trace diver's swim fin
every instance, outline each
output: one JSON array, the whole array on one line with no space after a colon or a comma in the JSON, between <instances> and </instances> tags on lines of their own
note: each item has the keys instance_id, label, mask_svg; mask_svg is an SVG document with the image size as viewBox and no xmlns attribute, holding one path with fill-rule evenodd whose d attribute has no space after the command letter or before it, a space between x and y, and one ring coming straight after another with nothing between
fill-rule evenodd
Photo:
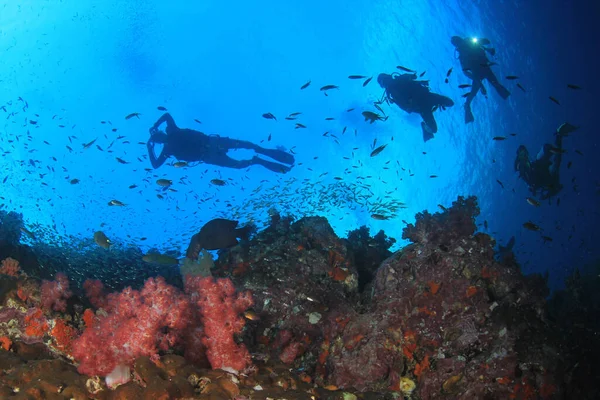
<instances>
[{"instance_id":1,"label":"diver's swim fin","mask_svg":"<svg viewBox=\"0 0 600 400\"><path fill-rule=\"evenodd\" d=\"M498 82L497 81L495 82L491 82L497 92L503 99L507 99L509 97L510 93L511 92Z\"/></svg>"},{"instance_id":2,"label":"diver's swim fin","mask_svg":"<svg viewBox=\"0 0 600 400\"><path fill-rule=\"evenodd\" d=\"M294 164L295 160L293 155L282 150L276 149L261 149L255 151L258 153L264 155L273 159L281 163L288 164Z\"/></svg>"},{"instance_id":3,"label":"diver's swim fin","mask_svg":"<svg viewBox=\"0 0 600 400\"><path fill-rule=\"evenodd\" d=\"M424 142L426 142L429 140L434 138L434 135L430 130L425 122L421 122L423 137Z\"/></svg>"},{"instance_id":4,"label":"diver's swim fin","mask_svg":"<svg viewBox=\"0 0 600 400\"><path fill-rule=\"evenodd\" d=\"M469 123L474 122L474 117L471 110L470 106L465 106L465 123Z\"/></svg>"}]
</instances>

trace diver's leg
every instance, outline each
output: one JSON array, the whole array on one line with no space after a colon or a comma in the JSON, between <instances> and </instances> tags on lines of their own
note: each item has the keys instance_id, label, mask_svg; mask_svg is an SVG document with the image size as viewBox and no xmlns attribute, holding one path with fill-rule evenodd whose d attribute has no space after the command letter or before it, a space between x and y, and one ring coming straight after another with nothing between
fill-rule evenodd
<instances>
[{"instance_id":1,"label":"diver's leg","mask_svg":"<svg viewBox=\"0 0 600 400\"><path fill-rule=\"evenodd\" d=\"M267 156L279 162L292 165L295 161L294 156L282 150L276 149L266 149L251 142L228 138L229 137L216 137L217 146L222 150L235 149L249 149L253 150L257 153Z\"/></svg>"},{"instance_id":2,"label":"diver's leg","mask_svg":"<svg viewBox=\"0 0 600 400\"><path fill-rule=\"evenodd\" d=\"M260 147L255 151L259 154L264 155L282 163L291 165L295 163L295 159L293 155L282 150L276 149L267 149Z\"/></svg>"},{"instance_id":3,"label":"diver's leg","mask_svg":"<svg viewBox=\"0 0 600 400\"><path fill-rule=\"evenodd\" d=\"M228 137L214 136L210 136L211 140L215 146L224 151L232 149L248 149L256 151L260 147L251 142L242 140L234 139Z\"/></svg>"},{"instance_id":4,"label":"diver's leg","mask_svg":"<svg viewBox=\"0 0 600 400\"><path fill-rule=\"evenodd\" d=\"M445 96L435 93L428 93L427 102L426 100L424 109L445 108L451 107L455 104L453 100Z\"/></svg>"},{"instance_id":5,"label":"diver's leg","mask_svg":"<svg viewBox=\"0 0 600 400\"><path fill-rule=\"evenodd\" d=\"M248 167L252 165L260 165L274 172L281 173L287 173L291 168L282 164L267 161L255 156L249 160L236 160L226 155L227 153L219 152L217 153L213 153L204 158L202 161L208 164L236 169L240 169Z\"/></svg>"},{"instance_id":6,"label":"diver's leg","mask_svg":"<svg viewBox=\"0 0 600 400\"><path fill-rule=\"evenodd\" d=\"M286 173L290 171L291 167L281 164L265 160L259 157L255 156L249 161L253 164L256 165L260 165L274 172L279 173Z\"/></svg>"},{"instance_id":7,"label":"diver's leg","mask_svg":"<svg viewBox=\"0 0 600 400\"><path fill-rule=\"evenodd\" d=\"M471 103L474 98L481 88L481 80L475 78L472 83L471 91L467 94L466 98L465 107L465 123L470 123L474 121L474 117L471 110Z\"/></svg>"},{"instance_id":8,"label":"diver's leg","mask_svg":"<svg viewBox=\"0 0 600 400\"><path fill-rule=\"evenodd\" d=\"M223 152L214 152L209 154L201 160L205 163L218 166L239 169L245 168L250 166L254 163L250 160L236 160L227 156L227 154Z\"/></svg>"},{"instance_id":9,"label":"diver's leg","mask_svg":"<svg viewBox=\"0 0 600 400\"><path fill-rule=\"evenodd\" d=\"M495 89L500 96L504 99L506 99L509 97L510 93L498 80L497 78L493 72L489 67L486 73L486 78Z\"/></svg>"}]
</instances>

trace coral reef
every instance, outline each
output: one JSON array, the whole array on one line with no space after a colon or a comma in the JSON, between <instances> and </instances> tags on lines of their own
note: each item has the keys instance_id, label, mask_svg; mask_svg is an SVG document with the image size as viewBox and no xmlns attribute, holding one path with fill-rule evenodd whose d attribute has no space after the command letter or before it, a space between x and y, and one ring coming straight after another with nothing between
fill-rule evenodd
<instances>
[{"instance_id":1,"label":"coral reef","mask_svg":"<svg viewBox=\"0 0 600 400\"><path fill-rule=\"evenodd\" d=\"M91 279L82 284L89 298L53 296L59 289L71 290L59 275L55 284L38 282L22 273L16 277L0 275L0 288L6 288L0 307L0 363L11 371L0 378L0 397L17 387L33 396L56 389L54 378L43 375L41 368L54 368L69 396L94 396L98 398L291 398L352 398L357 391L363 399L409 398L414 399L550 399L575 394L585 398L574 382L586 388L582 367L574 364L585 352L573 343L569 345L562 334L576 333L583 336L577 325L591 322L567 310L586 307L580 295L593 289L574 278L568 291L554 298L549 319L546 280L538 275L523 276L513 257L494 258L494 240L485 233L476 233L475 218L479 212L475 197L460 198L440 213L419 213L415 223L407 226L402 235L413 243L394 253L389 250L394 241L381 232L372 237L365 226L350 233L348 239L338 238L324 217L307 217L296 221L273 211L269 227L231 249L220 252L210 276L188 276L179 287L160 277L147 279L140 290L131 287L109 293L101 281ZM118 387L110 392L103 381L92 375L106 376L116 369L121 372L108 382ZM573 359L561 354L566 347L573 351ZM45 384L31 385L32 378ZM25 364L30 356L37 361Z\"/></svg>"},{"instance_id":2,"label":"coral reef","mask_svg":"<svg viewBox=\"0 0 600 400\"><path fill-rule=\"evenodd\" d=\"M11 211L11 212L0 210L0 248L7 246L14 246L18 245L21 237L21 230L24 226L22 214Z\"/></svg>"}]
</instances>

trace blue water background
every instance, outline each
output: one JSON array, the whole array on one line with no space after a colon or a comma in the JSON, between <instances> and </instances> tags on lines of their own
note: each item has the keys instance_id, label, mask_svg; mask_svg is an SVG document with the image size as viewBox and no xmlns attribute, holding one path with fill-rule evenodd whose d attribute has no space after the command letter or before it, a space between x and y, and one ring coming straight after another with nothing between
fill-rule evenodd
<instances>
[{"instance_id":1,"label":"blue water background","mask_svg":"<svg viewBox=\"0 0 600 400\"><path fill-rule=\"evenodd\" d=\"M101 229L119 246L136 245L143 249L182 250L202 223L219 216L264 223L272 206L285 214L326 216L340 237L363 224L400 240L403 228L420 210L439 211L438 203L448 207L457 195L478 195L481 212L478 223L502 243L516 235L517 256L526 273L550 271L550 285L557 288L568 271L598 259L598 174L596 121L599 61L593 50L599 6L581 1L350 1L175 2L109 1L38 1L6 2L0 6L0 103L13 102L6 113L0 113L0 159L6 182L0 187L6 210L22 211L28 227L53 227L41 240L60 242L68 234L91 242L94 231ZM294 150L298 164L285 176L255 166L245 171L204 165L179 170L167 165L149 173L145 146L136 143L148 140L148 129L161 114L157 106L167 107L180 126ZM423 144L419 117L385 106L390 120L369 125L359 113L364 110L376 111L371 104L383 94L374 79L367 87L346 77L351 74L374 75L394 72L397 64L425 72L433 91L452 97L457 105L435 115L440 129L434 140ZM528 189L512 169L516 148L524 143L534 155L565 120L582 127L564 142L568 152L563 159L561 205L544 203L538 209L527 204ZM526 93L502 79L513 95L503 102L490 86L487 100L480 95L472 103L476 121L466 127L459 83L470 83L462 74L449 38L453 35L489 38L496 49L497 76L518 75ZM335 177L343 177L343 184L367 183L370 203L385 196L407 204L394 219L379 222L369 216L379 209L334 200L349 193L341 191ZM521 225L528 220L538 224L553 241L545 244L539 233L527 231ZM294 130L294 122L282 119L291 112L303 112L299 121L309 128ZM165 192L154 183L159 178L172 179L177 192ZM369 157L374 139L388 146L378 157ZM341 87L325 96L317 89L330 83ZM225 188L209 185L214 177L229 181ZM320 191L328 196L298 195L295 190ZM107 207L112 198L127 203L126 207ZM104 151L81 146L95 139ZM566 83L582 85L582 92L567 90ZM277 122L260 117L268 111L279 117ZM339 144L322 133L327 131L339 137ZM491 138L518 134L499 143ZM124 119L131 112L141 112L140 118ZM244 158L253 154L238 151L233 157ZM24 144L28 130L33 138L27 148ZM560 107L547 98L551 95L560 100ZM119 157L131 163L123 166L114 159ZM23 112L19 96L30 106ZM299 87L308 81L313 83L304 91ZM443 80L452 66L448 85Z\"/></svg>"}]
</instances>

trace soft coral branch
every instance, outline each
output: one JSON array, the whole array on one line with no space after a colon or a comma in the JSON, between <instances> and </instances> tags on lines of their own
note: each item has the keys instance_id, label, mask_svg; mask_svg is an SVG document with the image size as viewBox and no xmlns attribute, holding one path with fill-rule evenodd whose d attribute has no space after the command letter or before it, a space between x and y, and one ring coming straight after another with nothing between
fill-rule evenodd
<instances>
[{"instance_id":1,"label":"soft coral branch","mask_svg":"<svg viewBox=\"0 0 600 400\"><path fill-rule=\"evenodd\" d=\"M240 333L245 325L245 320L239 315L254 304L250 292L237 293L233 284L230 279L219 279L215 280L211 277L186 276L186 289L189 293L194 292L197 296L196 304L198 305L204 328L202 341L207 348L206 354L212 368L229 368L239 371L247 367L251 362L250 354L244 345L235 342L234 335Z\"/></svg>"},{"instance_id":2,"label":"soft coral branch","mask_svg":"<svg viewBox=\"0 0 600 400\"><path fill-rule=\"evenodd\" d=\"M69 289L69 282L67 276L62 273L56 273L54 281L43 280L41 287L41 303L43 309L65 312L67 304L66 301L71 297L72 293Z\"/></svg>"}]
</instances>

